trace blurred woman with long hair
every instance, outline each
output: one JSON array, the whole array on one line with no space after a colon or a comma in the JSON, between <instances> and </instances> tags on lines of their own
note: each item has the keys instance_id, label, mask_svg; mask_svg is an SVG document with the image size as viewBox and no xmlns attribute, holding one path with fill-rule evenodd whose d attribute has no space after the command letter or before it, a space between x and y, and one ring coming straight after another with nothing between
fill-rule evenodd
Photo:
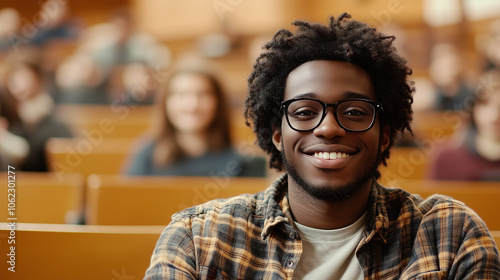
<instances>
[{"instance_id":1,"label":"blurred woman with long hair","mask_svg":"<svg viewBox=\"0 0 500 280\"><path fill-rule=\"evenodd\" d=\"M264 158L246 157L235 151L231 143L230 132L229 109L223 87L218 78L207 70L194 68L179 70L171 74L166 82L160 89L156 97L156 101L157 125L152 136L138 152L128 166L127 175L165 175L188 176L215 176L223 174L227 176L265 176L266 167Z\"/></svg>"}]
</instances>

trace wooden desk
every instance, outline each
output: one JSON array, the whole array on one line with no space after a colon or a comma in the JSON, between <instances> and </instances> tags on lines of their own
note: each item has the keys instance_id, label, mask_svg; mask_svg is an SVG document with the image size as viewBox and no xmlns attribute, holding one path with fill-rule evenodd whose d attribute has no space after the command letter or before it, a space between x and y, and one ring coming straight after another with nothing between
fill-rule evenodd
<instances>
[{"instance_id":1,"label":"wooden desk","mask_svg":"<svg viewBox=\"0 0 500 280\"><path fill-rule=\"evenodd\" d=\"M46 147L46 151L49 170L58 174L75 173L79 173L85 176L92 174L120 174L128 157L133 154L135 145L137 140L132 138L104 138L99 141L94 142L86 138L52 138L47 141Z\"/></svg>"},{"instance_id":2,"label":"wooden desk","mask_svg":"<svg viewBox=\"0 0 500 280\"><path fill-rule=\"evenodd\" d=\"M101 135L105 138L134 138L138 137L146 132L150 129L154 115L154 108L151 106L126 106L104 105L80 105L58 104L56 108L56 115L71 128L77 137L85 137L88 135Z\"/></svg>"},{"instance_id":3,"label":"wooden desk","mask_svg":"<svg viewBox=\"0 0 500 280\"><path fill-rule=\"evenodd\" d=\"M1 279L23 280L30 279L44 280L63 279L81 280L98 279L142 279L149 264L156 243L164 226L91 226L36 224L27 224L19 223L14 234L15 244L5 246L11 233L6 223L0 223L0 275ZM8 271L10 255L10 246L15 246L15 273Z\"/></svg>"},{"instance_id":4,"label":"wooden desk","mask_svg":"<svg viewBox=\"0 0 500 280\"><path fill-rule=\"evenodd\" d=\"M59 104L56 109L57 116L71 128L77 137L88 137L88 135L101 135L105 138L136 138L148 132L154 124L155 110L153 106L125 106L103 105L79 105ZM231 108L230 117L230 131L232 140L237 143L244 141L253 143L256 138L254 134L250 128L246 126L241 108Z\"/></svg>"},{"instance_id":5,"label":"wooden desk","mask_svg":"<svg viewBox=\"0 0 500 280\"><path fill-rule=\"evenodd\" d=\"M8 183L6 171L0 174L0 192L5 195L0 201L0 217L2 221L7 221L8 218L17 217L17 222L34 223L76 223L80 217L82 213L84 189L84 177L79 174L66 174L59 176L53 173L19 172L15 172L15 195L14 216L9 216L7 195Z\"/></svg>"},{"instance_id":6,"label":"wooden desk","mask_svg":"<svg viewBox=\"0 0 500 280\"><path fill-rule=\"evenodd\" d=\"M87 181L87 188L86 223L96 225L167 225L170 221L171 215L188 207L203 203L216 198L226 198L245 193L256 193L267 188L270 183L270 179L264 178L213 177L131 177L111 175L91 175Z\"/></svg>"}]
</instances>

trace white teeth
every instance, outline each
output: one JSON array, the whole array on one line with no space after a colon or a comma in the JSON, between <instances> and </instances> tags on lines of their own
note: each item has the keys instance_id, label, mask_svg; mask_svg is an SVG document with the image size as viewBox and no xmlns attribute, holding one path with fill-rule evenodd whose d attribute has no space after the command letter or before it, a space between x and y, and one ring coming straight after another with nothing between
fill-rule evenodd
<instances>
[{"instance_id":1,"label":"white teeth","mask_svg":"<svg viewBox=\"0 0 500 280\"><path fill-rule=\"evenodd\" d=\"M316 152L314 155L314 157L324 159L329 159L333 160L343 158L349 157L349 154L337 152L338 153L332 152Z\"/></svg>"}]
</instances>

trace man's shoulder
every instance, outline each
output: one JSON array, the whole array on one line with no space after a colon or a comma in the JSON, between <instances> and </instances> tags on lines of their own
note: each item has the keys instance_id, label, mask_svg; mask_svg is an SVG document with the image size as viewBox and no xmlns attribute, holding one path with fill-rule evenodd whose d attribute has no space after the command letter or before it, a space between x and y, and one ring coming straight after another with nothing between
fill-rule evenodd
<instances>
[{"instance_id":1,"label":"man's shoulder","mask_svg":"<svg viewBox=\"0 0 500 280\"><path fill-rule=\"evenodd\" d=\"M444 221L448 221L448 223L457 223L458 225L462 225L468 228L486 228L484 222L474 210L461 201L448 196L436 193L421 201L418 205L421 210L424 214L424 221L433 221L440 224Z\"/></svg>"},{"instance_id":2,"label":"man's shoulder","mask_svg":"<svg viewBox=\"0 0 500 280\"><path fill-rule=\"evenodd\" d=\"M417 192L409 192L403 189L397 188L387 188L383 187L382 189L385 195L387 203L394 205L396 200L400 202L401 207L400 211L405 212L415 212L423 216L421 218L434 218L438 219L446 215L454 215L459 214L464 218L466 217L475 220L479 217L475 212L464 203L447 195L439 194L439 190L434 194L424 198Z\"/></svg>"}]
</instances>

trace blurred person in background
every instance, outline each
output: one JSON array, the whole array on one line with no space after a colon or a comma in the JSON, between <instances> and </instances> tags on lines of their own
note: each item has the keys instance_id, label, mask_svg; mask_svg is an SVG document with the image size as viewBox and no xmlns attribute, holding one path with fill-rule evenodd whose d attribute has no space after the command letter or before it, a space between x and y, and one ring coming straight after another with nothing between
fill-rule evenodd
<instances>
[{"instance_id":1,"label":"blurred person in background","mask_svg":"<svg viewBox=\"0 0 500 280\"><path fill-rule=\"evenodd\" d=\"M144 63L131 63L114 71L110 81L110 93L113 98L114 96L114 104L129 105L152 105L154 102L154 96L158 86L159 86L159 79L161 74L157 73L147 65Z\"/></svg>"},{"instance_id":2,"label":"blurred person in background","mask_svg":"<svg viewBox=\"0 0 500 280\"><path fill-rule=\"evenodd\" d=\"M64 60L56 71L56 83L60 89L60 93L56 101L60 103L101 104L151 104L153 100L151 87L143 87L149 80L152 73L166 68L170 62L170 51L167 47L162 45L150 35L136 31L133 18L129 10L125 8L120 8L113 11L109 21L89 27L83 30L79 39L78 45L73 55ZM140 90L143 94L145 88L147 92L146 96L134 96Z\"/></svg>"},{"instance_id":3,"label":"blurred person in background","mask_svg":"<svg viewBox=\"0 0 500 280\"><path fill-rule=\"evenodd\" d=\"M29 38L28 45L39 48L41 52L41 60L40 64L43 70L44 86L55 101L59 93L59 89L55 81L55 77L58 66L67 58L69 54L73 52L79 36L83 27L83 23L79 18L72 14L66 1L48 0L40 4L40 10L37 14L46 20L36 25L35 31Z\"/></svg>"},{"instance_id":4,"label":"blurred person in background","mask_svg":"<svg viewBox=\"0 0 500 280\"><path fill-rule=\"evenodd\" d=\"M9 132L8 129L8 123L5 117L0 117L0 170L3 171L8 170L8 165L12 166L16 168L22 164L26 158L28 154L29 150L29 146L26 140ZM0 116L2 107L1 104L1 99L0 102Z\"/></svg>"},{"instance_id":5,"label":"blurred person in background","mask_svg":"<svg viewBox=\"0 0 500 280\"><path fill-rule=\"evenodd\" d=\"M166 82L157 94L156 103L157 116L156 120L158 125L155 130L152 138L148 140L131 161L126 172L129 175L164 175L187 176L219 176L223 174L231 176L265 176L266 170L266 164L263 158L243 156L233 149L230 138L230 130L229 109L223 87L220 81L215 75L201 67L180 69L171 74Z\"/></svg>"},{"instance_id":6,"label":"blurred person in background","mask_svg":"<svg viewBox=\"0 0 500 280\"><path fill-rule=\"evenodd\" d=\"M484 68L484 70L496 69L500 69L500 18L490 23L488 35L486 40L479 42L484 44L483 45L478 46L480 52L482 52L485 57L486 61Z\"/></svg>"},{"instance_id":7,"label":"blurred person in background","mask_svg":"<svg viewBox=\"0 0 500 280\"><path fill-rule=\"evenodd\" d=\"M155 88L149 87L147 84L151 77L151 73L165 69L170 62L170 51L167 47L160 44L154 37L136 30L135 23L133 16L128 8L118 8L113 11L109 22L114 30L114 39L112 43L103 48L97 49L93 54L95 61L103 68L110 82L109 87L109 93L113 103L118 104L152 104L153 100L153 92Z\"/></svg>"},{"instance_id":8,"label":"blurred person in background","mask_svg":"<svg viewBox=\"0 0 500 280\"><path fill-rule=\"evenodd\" d=\"M107 24L109 24L112 33L109 42L106 44L94 49L93 54L97 62L108 72L112 71L114 67L117 67L137 62L154 63L154 59L147 50L152 45L157 43L154 38L146 34L136 31L133 17L130 11L126 8L120 8L113 11Z\"/></svg>"},{"instance_id":9,"label":"blurred person in background","mask_svg":"<svg viewBox=\"0 0 500 280\"><path fill-rule=\"evenodd\" d=\"M467 108L469 112L468 126L462 131L448 142L442 145L432 156L428 174L430 179L449 180L473 180L500 181L500 69L492 69L485 72L480 79L476 94L471 97L469 102L465 103L471 107Z\"/></svg>"},{"instance_id":10,"label":"blurred person in background","mask_svg":"<svg viewBox=\"0 0 500 280\"><path fill-rule=\"evenodd\" d=\"M8 123L8 131L13 134L25 139L29 146L29 151L23 163L19 166L19 170L26 171L48 171L48 167L45 154L45 145L47 140L52 137L72 137L73 134L68 126L58 120L54 113L54 104L51 97L44 87L42 76L42 71L36 60L29 60L27 53L23 53L9 60L4 79L5 83L5 87L0 93L1 115L5 118Z\"/></svg>"},{"instance_id":11,"label":"blurred person in background","mask_svg":"<svg viewBox=\"0 0 500 280\"><path fill-rule=\"evenodd\" d=\"M73 50L76 39L81 29L81 23L69 12L68 5L65 1L49 0L40 2L40 10L33 14L30 20L23 16L22 18L17 10L13 8L7 8L0 10L0 55L6 57L28 48L35 49L39 52L40 66L45 86L53 98L56 98L58 90L54 82L54 77L56 68L67 55Z\"/></svg>"},{"instance_id":12,"label":"blurred person in background","mask_svg":"<svg viewBox=\"0 0 500 280\"><path fill-rule=\"evenodd\" d=\"M470 85L468 85L464 78L463 63L459 50L453 45L448 43L442 43L435 46L432 51L430 67L429 71L435 87L435 100L434 109L440 111L450 110L454 111L463 110L464 104L467 98L473 94L473 90Z\"/></svg>"},{"instance_id":13,"label":"blurred person in background","mask_svg":"<svg viewBox=\"0 0 500 280\"><path fill-rule=\"evenodd\" d=\"M41 10L39 11L40 17L44 19L36 28L37 28L32 37L30 38L29 43L36 46L44 46L54 42L59 43L66 40L72 41L77 38L81 28L82 23L71 15L67 2L65 1L48 0L41 4Z\"/></svg>"},{"instance_id":14,"label":"blurred person in background","mask_svg":"<svg viewBox=\"0 0 500 280\"><path fill-rule=\"evenodd\" d=\"M17 10L13 8L4 8L0 10L0 54L4 54L11 50L14 43L16 42L13 40L16 40L14 34L18 32L20 28L20 16Z\"/></svg>"},{"instance_id":15,"label":"blurred person in background","mask_svg":"<svg viewBox=\"0 0 500 280\"><path fill-rule=\"evenodd\" d=\"M83 52L78 52L66 58L57 68L55 75L55 82L58 89L58 93L55 97L55 102L61 104L61 103L74 104L110 104L110 99L107 93L107 84L105 79L103 70L98 66L89 53Z\"/></svg>"}]
</instances>

